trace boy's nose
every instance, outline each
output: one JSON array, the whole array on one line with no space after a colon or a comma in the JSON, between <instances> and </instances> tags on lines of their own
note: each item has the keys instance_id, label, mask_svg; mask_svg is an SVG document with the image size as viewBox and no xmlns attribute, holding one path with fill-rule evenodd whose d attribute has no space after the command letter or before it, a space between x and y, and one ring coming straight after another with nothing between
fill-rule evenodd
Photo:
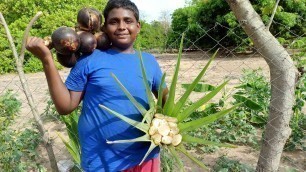
<instances>
[{"instance_id":1,"label":"boy's nose","mask_svg":"<svg viewBox=\"0 0 306 172\"><path fill-rule=\"evenodd\" d=\"M123 30L127 27L126 26L125 22L120 22L118 28L118 29Z\"/></svg>"}]
</instances>

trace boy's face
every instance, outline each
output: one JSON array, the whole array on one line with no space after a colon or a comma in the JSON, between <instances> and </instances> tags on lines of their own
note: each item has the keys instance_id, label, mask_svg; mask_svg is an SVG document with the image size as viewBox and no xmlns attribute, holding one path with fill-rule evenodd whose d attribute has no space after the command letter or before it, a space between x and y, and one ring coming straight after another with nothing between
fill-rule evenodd
<instances>
[{"instance_id":1,"label":"boy's face","mask_svg":"<svg viewBox=\"0 0 306 172\"><path fill-rule=\"evenodd\" d=\"M136 19L133 12L127 9L121 8L113 8L109 13L104 26L105 31L109 37L111 41L114 48L118 48L122 50L127 50L125 49L133 48L133 44L140 30L140 24Z\"/></svg>"}]
</instances>

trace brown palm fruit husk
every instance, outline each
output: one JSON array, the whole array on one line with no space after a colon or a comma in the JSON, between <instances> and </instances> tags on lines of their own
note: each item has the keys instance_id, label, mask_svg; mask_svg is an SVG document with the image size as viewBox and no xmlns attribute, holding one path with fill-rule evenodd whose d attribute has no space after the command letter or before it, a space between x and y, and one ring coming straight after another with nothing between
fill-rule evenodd
<instances>
[{"instance_id":1,"label":"brown palm fruit husk","mask_svg":"<svg viewBox=\"0 0 306 172\"><path fill-rule=\"evenodd\" d=\"M59 52L56 52L56 56L58 61L61 65L65 67L70 68L74 66L75 66L76 63L78 58L80 57L80 52L77 52L67 55L60 54Z\"/></svg>"},{"instance_id":2,"label":"brown palm fruit husk","mask_svg":"<svg viewBox=\"0 0 306 172\"><path fill-rule=\"evenodd\" d=\"M80 39L76 32L71 28L63 26L64 27L60 27L57 29L52 33L51 38L52 45L58 53L62 54L63 55L70 55L78 50L80 45Z\"/></svg>"},{"instance_id":3,"label":"brown palm fruit husk","mask_svg":"<svg viewBox=\"0 0 306 172\"><path fill-rule=\"evenodd\" d=\"M100 50L106 50L110 48L111 47L111 43L106 33L102 32L99 32L95 34L95 35L97 42L97 46L96 48Z\"/></svg>"},{"instance_id":4,"label":"brown palm fruit husk","mask_svg":"<svg viewBox=\"0 0 306 172\"><path fill-rule=\"evenodd\" d=\"M97 46L97 42L96 38L92 33L84 31L80 31L76 33L79 35L81 43L79 50L82 53L86 53L84 54L92 53Z\"/></svg>"},{"instance_id":5,"label":"brown palm fruit husk","mask_svg":"<svg viewBox=\"0 0 306 172\"><path fill-rule=\"evenodd\" d=\"M101 30L102 20L102 14L97 10L93 8L84 7L86 8L82 8L78 13L77 18L77 26L78 30L92 32L90 33L95 33Z\"/></svg>"},{"instance_id":6,"label":"brown palm fruit husk","mask_svg":"<svg viewBox=\"0 0 306 172\"><path fill-rule=\"evenodd\" d=\"M51 41L51 36L47 36L43 38L45 46L46 46L51 50L53 48L52 39Z\"/></svg>"}]
</instances>

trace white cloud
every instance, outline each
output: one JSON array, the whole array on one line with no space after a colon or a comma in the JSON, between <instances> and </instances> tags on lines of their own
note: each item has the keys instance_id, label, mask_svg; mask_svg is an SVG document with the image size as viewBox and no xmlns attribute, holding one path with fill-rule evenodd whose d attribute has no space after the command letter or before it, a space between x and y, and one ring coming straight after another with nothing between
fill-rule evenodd
<instances>
[{"instance_id":1,"label":"white cloud","mask_svg":"<svg viewBox=\"0 0 306 172\"><path fill-rule=\"evenodd\" d=\"M132 1L136 4L140 12L140 17L146 17L143 19L149 22L150 22L154 20L158 20L160 18L161 14L162 11L166 11L170 13L168 14L172 14L175 9L179 8L184 7L185 3L185 0L130 0Z\"/></svg>"}]
</instances>

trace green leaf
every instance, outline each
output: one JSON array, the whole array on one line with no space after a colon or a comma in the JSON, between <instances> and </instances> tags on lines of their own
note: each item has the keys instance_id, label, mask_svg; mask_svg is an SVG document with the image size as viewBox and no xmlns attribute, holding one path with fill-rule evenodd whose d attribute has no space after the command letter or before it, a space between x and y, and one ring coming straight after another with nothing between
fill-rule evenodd
<instances>
[{"instance_id":1,"label":"green leaf","mask_svg":"<svg viewBox=\"0 0 306 172\"><path fill-rule=\"evenodd\" d=\"M105 106L100 104L99 106L103 109L114 115L124 121L132 126L133 126L138 129L146 133L148 132L149 128L149 126L144 124L144 123L139 122L129 118L114 111L110 109Z\"/></svg>"},{"instance_id":2,"label":"green leaf","mask_svg":"<svg viewBox=\"0 0 306 172\"><path fill-rule=\"evenodd\" d=\"M178 153L176 151L174 146L170 145L166 147L170 148L169 149L175 160L179 166L179 170L180 168L183 172L184 170L185 172L184 167L183 163L179 157Z\"/></svg>"},{"instance_id":3,"label":"green leaf","mask_svg":"<svg viewBox=\"0 0 306 172\"><path fill-rule=\"evenodd\" d=\"M261 116L257 116L259 115L255 116L252 116L250 120L251 123L260 124L266 124L267 122L265 117Z\"/></svg>"},{"instance_id":4,"label":"green leaf","mask_svg":"<svg viewBox=\"0 0 306 172\"><path fill-rule=\"evenodd\" d=\"M215 86L209 84L205 84L200 83L196 84L196 85L192 91L197 92L202 92L200 93L211 91L215 89ZM182 87L186 89L187 89L192 85L190 84L182 84Z\"/></svg>"},{"instance_id":5,"label":"green leaf","mask_svg":"<svg viewBox=\"0 0 306 172\"><path fill-rule=\"evenodd\" d=\"M162 105L163 91L163 89L164 91L163 86L165 82L165 78L166 74L165 72L162 77L161 84L160 82L158 93L158 98L157 105L156 109L157 107L157 112L162 113L163 113L162 110Z\"/></svg>"},{"instance_id":6,"label":"green leaf","mask_svg":"<svg viewBox=\"0 0 306 172\"><path fill-rule=\"evenodd\" d=\"M151 140L151 144L147 152L142 160L139 165L141 165L147 157L153 150L153 149L157 147L157 145L154 145L156 144L152 141Z\"/></svg>"},{"instance_id":7,"label":"green leaf","mask_svg":"<svg viewBox=\"0 0 306 172\"><path fill-rule=\"evenodd\" d=\"M235 101L242 102L243 102L244 105L249 108L253 110L261 110L262 108L260 105L250 99L245 97L241 95L236 94L232 96L234 97L233 98L237 100Z\"/></svg>"},{"instance_id":8,"label":"green leaf","mask_svg":"<svg viewBox=\"0 0 306 172\"><path fill-rule=\"evenodd\" d=\"M61 118L64 122L66 126L66 130L70 140L70 143L75 147L80 148L79 140L78 135L78 109L76 109L70 114L66 116L61 116Z\"/></svg>"},{"instance_id":9,"label":"green leaf","mask_svg":"<svg viewBox=\"0 0 306 172\"><path fill-rule=\"evenodd\" d=\"M140 59L141 70L142 72L143 80L145 87L148 98L148 100L150 108L153 108L155 104L154 99L152 95L152 93L148 83L147 77L143 61L142 54L139 48L138 53L138 55Z\"/></svg>"},{"instance_id":10,"label":"green leaf","mask_svg":"<svg viewBox=\"0 0 306 172\"><path fill-rule=\"evenodd\" d=\"M124 86L116 76L112 73L111 74L111 75L115 80L120 87L121 89L129 99L139 111L143 116L147 113L147 111L141 104L136 101L136 100Z\"/></svg>"},{"instance_id":11,"label":"green leaf","mask_svg":"<svg viewBox=\"0 0 306 172\"><path fill-rule=\"evenodd\" d=\"M202 168L206 170L208 170L208 168L204 165L206 164L204 164L198 160L190 154L189 154L182 144L178 146L177 145L176 149L183 153L185 155L198 165Z\"/></svg>"},{"instance_id":12,"label":"green leaf","mask_svg":"<svg viewBox=\"0 0 306 172\"><path fill-rule=\"evenodd\" d=\"M80 162L80 154L79 150L80 150L79 148L74 146L75 145L71 145L68 141L67 142L64 138L59 132L56 132L57 134L65 145L70 154L74 160L77 164L80 164L81 160Z\"/></svg>"},{"instance_id":13,"label":"green leaf","mask_svg":"<svg viewBox=\"0 0 306 172\"><path fill-rule=\"evenodd\" d=\"M185 119L192 113L197 109L210 100L218 93L220 92L222 88L226 85L228 81L225 82L219 86L214 90L209 93L196 102L194 103L190 106L178 114L177 117L178 121L183 121Z\"/></svg>"},{"instance_id":14,"label":"green leaf","mask_svg":"<svg viewBox=\"0 0 306 172\"><path fill-rule=\"evenodd\" d=\"M150 108L144 116L142 120L142 122L143 124L146 120L147 124L150 124L153 118L155 112L155 108L153 107L154 108Z\"/></svg>"},{"instance_id":15,"label":"green leaf","mask_svg":"<svg viewBox=\"0 0 306 172\"><path fill-rule=\"evenodd\" d=\"M171 116L174 107L175 93L176 87L178 75L180 64L182 54L183 44L184 36L184 32L181 39L181 41L179 51L179 52L176 65L174 74L172 80L171 84L168 98L165 104L163 110L164 108L164 114L170 116Z\"/></svg>"},{"instance_id":16,"label":"green leaf","mask_svg":"<svg viewBox=\"0 0 306 172\"><path fill-rule=\"evenodd\" d=\"M237 147L237 146L229 144L221 143L214 142L206 140L205 140L198 138L190 136L186 134L182 134L182 141L186 143L195 143L214 146L226 147L233 148Z\"/></svg>"},{"instance_id":17,"label":"green leaf","mask_svg":"<svg viewBox=\"0 0 306 172\"><path fill-rule=\"evenodd\" d=\"M214 114L201 118L196 120L185 123L179 123L178 125L179 130L180 128L180 132L184 132L197 129L198 128L213 122L220 118L224 116L237 107L241 105L239 104L237 104L228 109L224 110L223 110Z\"/></svg>"},{"instance_id":18,"label":"green leaf","mask_svg":"<svg viewBox=\"0 0 306 172\"><path fill-rule=\"evenodd\" d=\"M106 143L110 144L123 143L139 142L149 142L153 141L151 140L149 135L147 134L144 135L134 139L123 140L119 140L111 141L107 140Z\"/></svg>"},{"instance_id":19,"label":"green leaf","mask_svg":"<svg viewBox=\"0 0 306 172\"><path fill-rule=\"evenodd\" d=\"M174 109L170 116L177 116L177 115L187 100L191 93L195 88L202 77L205 73L207 69L211 63L212 61L215 57L218 51L216 51L205 66L202 70L190 85L186 91L176 104L174 105Z\"/></svg>"}]
</instances>

